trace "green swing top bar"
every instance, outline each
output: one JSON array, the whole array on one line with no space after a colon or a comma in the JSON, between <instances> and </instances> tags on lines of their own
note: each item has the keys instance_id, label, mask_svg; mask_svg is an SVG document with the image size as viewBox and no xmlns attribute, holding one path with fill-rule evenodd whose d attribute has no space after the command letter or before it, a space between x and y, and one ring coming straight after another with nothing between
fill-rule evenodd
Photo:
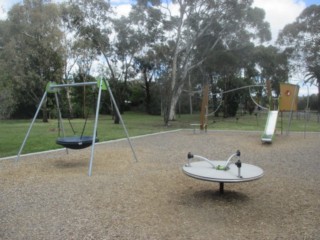
<instances>
[{"instance_id":1,"label":"green swing top bar","mask_svg":"<svg viewBox=\"0 0 320 240\"><path fill-rule=\"evenodd\" d=\"M50 88L55 88L66 87L81 86L92 85L96 85L99 83L97 82L85 82L81 83L77 83L63 84L50 84Z\"/></svg>"},{"instance_id":2,"label":"green swing top bar","mask_svg":"<svg viewBox=\"0 0 320 240\"><path fill-rule=\"evenodd\" d=\"M100 86L100 79L96 80L98 81L92 82L75 83L63 84L57 84L54 82L50 82L47 84L46 91L49 92L55 92L56 90L56 88L71 87L83 86L94 85ZM106 90L107 88L105 81L103 81L102 84L102 90Z\"/></svg>"}]
</instances>

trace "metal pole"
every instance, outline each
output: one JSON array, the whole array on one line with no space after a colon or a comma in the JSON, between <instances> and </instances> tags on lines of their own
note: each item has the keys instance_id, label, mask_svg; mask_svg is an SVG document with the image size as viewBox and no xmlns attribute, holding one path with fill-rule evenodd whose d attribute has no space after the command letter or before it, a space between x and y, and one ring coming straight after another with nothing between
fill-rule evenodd
<instances>
[{"instance_id":1,"label":"metal pole","mask_svg":"<svg viewBox=\"0 0 320 240\"><path fill-rule=\"evenodd\" d=\"M304 117L305 117L304 121L305 119L304 134L304 138L306 138L306 132L307 122L309 119L309 88L307 85L307 92L308 96L307 101L307 105L306 107Z\"/></svg>"},{"instance_id":2,"label":"metal pole","mask_svg":"<svg viewBox=\"0 0 320 240\"><path fill-rule=\"evenodd\" d=\"M53 94L55 94L55 98L58 111L58 115L59 121L58 119L59 125L59 130L60 132L60 127L61 127L63 135L64 138L65 136L65 132L63 123L62 118L60 107L58 96L56 92ZM68 148L66 148L66 151L68 155Z\"/></svg>"},{"instance_id":3,"label":"metal pole","mask_svg":"<svg viewBox=\"0 0 320 240\"><path fill-rule=\"evenodd\" d=\"M62 117L60 107L58 98L57 93L53 93L55 94L55 98L58 112L59 126L59 130L60 128L61 127L63 135L63 137L65 137L65 133L64 128L62 121Z\"/></svg>"},{"instance_id":4,"label":"metal pole","mask_svg":"<svg viewBox=\"0 0 320 240\"><path fill-rule=\"evenodd\" d=\"M291 126L293 112L293 108L296 98L297 90L297 86L295 86L295 89L293 97L291 103L291 110L289 115L289 119L288 126L286 133L287 137L289 134L289 133Z\"/></svg>"},{"instance_id":5,"label":"metal pole","mask_svg":"<svg viewBox=\"0 0 320 240\"><path fill-rule=\"evenodd\" d=\"M41 108L44 101L47 95L47 91L46 90L41 100L36 112L32 121L27 132L27 133L21 146L17 156L16 161L18 161L20 157L22 151L24 147L28 137L29 137L30 132L35 121Z\"/></svg>"},{"instance_id":6,"label":"metal pole","mask_svg":"<svg viewBox=\"0 0 320 240\"><path fill-rule=\"evenodd\" d=\"M99 89L97 102L96 111L94 127L93 134L92 144L91 151L90 163L89 164L88 176L91 176L92 174L92 167L94 155L95 142L96 138L97 127L99 114L100 106L101 95L102 87L102 81L100 81L99 85Z\"/></svg>"},{"instance_id":7,"label":"metal pole","mask_svg":"<svg viewBox=\"0 0 320 240\"><path fill-rule=\"evenodd\" d=\"M76 83L64 84L59 84L50 86L50 88L54 89L55 88L71 87L84 86L91 85L95 85L98 83L96 82L84 82L80 83Z\"/></svg>"},{"instance_id":8,"label":"metal pole","mask_svg":"<svg viewBox=\"0 0 320 240\"><path fill-rule=\"evenodd\" d=\"M246 86L245 86L229 90L224 91L223 93L227 93L240 90L242 89L254 87L265 87L265 85L248 85ZM215 93L211 95L213 95L213 96L221 93Z\"/></svg>"},{"instance_id":9,"label":"metal pole","mask_svg":"<svg viewBox=\"0 0 320 240\"><path fill-rule=\"evenodd\" d=\"M119 110L116 103L113 95L109 85L108 81L104 80L109 92L111 98L114 104L114 106L118 115L120 119L120 121L124 129L128 141L134 156L136 162L138 161L137 158L137 157L132 144L127 130L125 126L124 122L122 118Z\"/></svg>"},{"instance_id":10,"label":"metal pole","mask_svg":"<svg viewBox=\"0 0 320 240\"><path fill-rule=\"evenodd\" d=\"M283 111L280 111L281 115L281 135L283 135Z\"/></svg>"}]
</instances>

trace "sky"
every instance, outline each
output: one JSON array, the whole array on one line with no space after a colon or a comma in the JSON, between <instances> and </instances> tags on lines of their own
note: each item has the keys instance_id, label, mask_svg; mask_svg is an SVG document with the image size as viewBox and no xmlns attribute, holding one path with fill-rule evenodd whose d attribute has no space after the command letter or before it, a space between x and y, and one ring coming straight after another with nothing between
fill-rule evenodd
<instances>
[{"instance_id":1,"label":"sky","mask_svg":"<svg viewBox=\"0 0 320 240\"><path fill-rule=\"evenodd\" d=\"M264 9L266 13L266 18L264 19L270 23L273 40L272 41L273 43L276 39L280 30L282 30L284 26L295 21L296 17L307 7L313 4L320 5L320 0L254 0L253 6L255 6ZM134 1L130 0L111 0L111 4L117 8L117 12L124 15L129 12L130 8L130 3ZM11 8L13 4L18 3L23 1L21 0L0 0L0 19L6 19L6 12ZM296 76L295 79L291 79L291 83L297 84L301 84L302 76ZM308 89L305 87L300 89L299 95L307 95L307 91ZM317 90L314 86L309 89L309 94L317 93ZM56 2L60 2L64 0L54 0Z\"/></svg>"}]
</instances>

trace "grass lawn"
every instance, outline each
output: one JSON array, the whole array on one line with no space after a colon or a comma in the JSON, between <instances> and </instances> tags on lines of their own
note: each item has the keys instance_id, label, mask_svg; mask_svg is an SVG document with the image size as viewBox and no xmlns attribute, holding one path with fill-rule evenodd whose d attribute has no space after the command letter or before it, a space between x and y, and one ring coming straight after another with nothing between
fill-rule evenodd
<instances>
[{"instance_id":1,"label":"grass lawn","mask_svg":"<svg viewBox=\"0 0 320 240\"><path fill-rule=\"evenodd\" d=\"M140 113L130 112L126 112L122 116L130 136L135 136L164 131L179 129L191 129L190 123L199 123L199 114L193 114L177 115L176 121L170 122L170 127L164 127L162 116L152 116ZM0 120L0 157L13 156L17 154L32 120ZM60 148L62 146L56 145L55 141L59 133L57 126L57 120L51 120L47 123L43 123L39 118L35 123L27 140L26 144L22 153L28 153ZM208 122L208 130L231 130L254 131L259 131L263 132L266 123L267 113L266 112L255 115L245 115L234 118L225 118L209 117ZM104 141L126 137L125 133L121 124L114 124L111 115L100 115L99 120L99 124L97 132L100 141ZM318 121L317 116L313 116L307 121L304 120L304 115L300 115L294 114L291 122L289 125L289 116L287 112L282 119L282 124L284 133L290 125L290 131L303 131L320 132L320 124ZM81 135L82 130L84 123L84 119L73 119L71 121L77 135ZM94 120L94 116L88 120L84 135L92 135ZM68 120L64 120L64 125L66 136L74 136ZM279 116L277 126L279 131L281 127L281 117Z\"/></svg>"}]
</instances>

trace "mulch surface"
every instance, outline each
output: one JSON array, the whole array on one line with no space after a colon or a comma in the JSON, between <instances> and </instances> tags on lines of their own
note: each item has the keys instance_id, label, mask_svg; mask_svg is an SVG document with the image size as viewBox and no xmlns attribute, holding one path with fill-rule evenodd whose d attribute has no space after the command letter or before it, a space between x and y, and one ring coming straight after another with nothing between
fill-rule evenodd
<instances>
[{"instance_id":1,"label":"mulch surface","mask_svg":"<svg viewBox=\"0 0 320 240\"><path fill-rule=\"evenodd\" d=\"M90 148L83 150L69 150L69 154L64 150L24 156L17 163L12 159L0 160L0 239L155 239L292 239L320 239L320 133L307 133L306 137L302 134L290 133L289 136L277 135L272 144L262 144L260 140L261 133L253 132L232 132L214 131L193 134L191 129L136 138L132 140L139 162L135 162L128 142L124 140L99 144L95 146L92 176L87 175L90 156ZM225 183L224 194L219 194L219 184L197 180L184 175L181 168L187 161L187 153L190 152L214 160L226 159L239 148L242 162L260 166L264 171L264 176L256 181L241 183Z\"/></svg>"}]
</instances>

